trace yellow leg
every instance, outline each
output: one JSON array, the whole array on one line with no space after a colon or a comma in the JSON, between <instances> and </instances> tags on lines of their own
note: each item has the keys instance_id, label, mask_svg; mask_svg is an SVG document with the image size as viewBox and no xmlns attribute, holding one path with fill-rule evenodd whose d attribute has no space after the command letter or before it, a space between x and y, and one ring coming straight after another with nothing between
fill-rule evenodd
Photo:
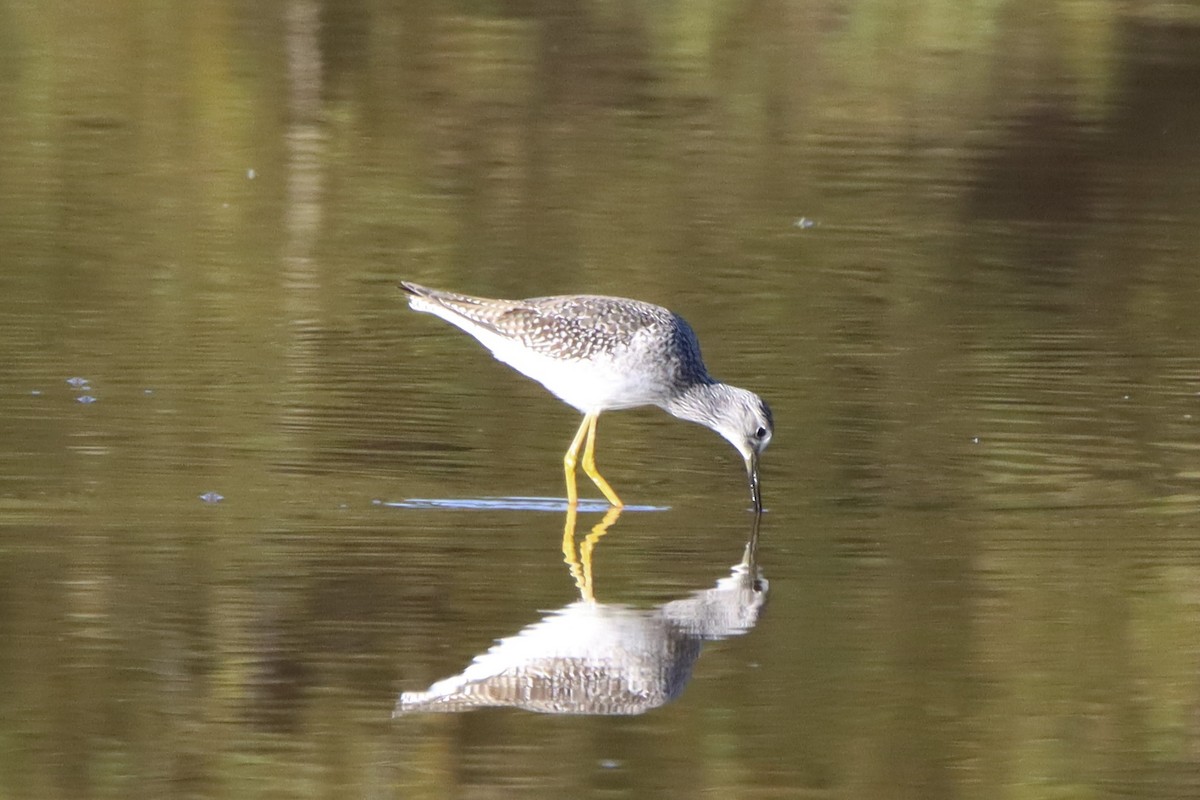
<instances>
[{"instance_id":1,"label":"yellow leg","mask_svg":"<svg viewBox=\"0 0 1200 800\"><path fill-rule=\"evenodd\" d=\"M587 427L587 439L583 457L583 469L613 506L621 508L624 504L609 484L600 474L596 468L594 454L598 413L585 416L585 423Z\"/></svg>"},{"instance_id":2,"label":"yellow leg","mask_svg":"<svg viewBox=\"0 0 1200 800\"><path fill-rule=\"evenodd\" d=\"M585 415L580 427L564 457L564 467L567 489L568 507L574 507L578 501L575 470L579 452L589 427L589 421L592 415Z\"/></svg>"}]
</instances>

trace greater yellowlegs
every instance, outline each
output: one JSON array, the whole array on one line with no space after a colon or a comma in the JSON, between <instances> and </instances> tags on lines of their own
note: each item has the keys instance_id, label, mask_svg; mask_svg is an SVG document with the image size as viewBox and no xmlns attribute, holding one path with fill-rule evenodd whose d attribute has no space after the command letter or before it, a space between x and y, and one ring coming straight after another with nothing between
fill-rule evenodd
<instances>
[{"instance_id":1,"label":"greater yellowlegs","mask_svg":"<svg viewBox=\"0 0 1200 800\"><path fill-rule=\"evenodd\" d=\"M600 412L655 404L678 418L706 425L731 442L744 458L755 510L762 510L758 458L772 438L773 422L769 406L754 393L715 380L707 374L695 333L685 320L663 307L630 299L590 295L572 295L514 300L490 299L434 290L409 282L401 282L413 309L438 316L476 338L498 359L541 384L585 416L563 460L570 506L578 501L575 468L583 446L582 468L613 506L622 507L622 501L596 468L594 456L597 420Z\"/></svg>"}]
</instances>

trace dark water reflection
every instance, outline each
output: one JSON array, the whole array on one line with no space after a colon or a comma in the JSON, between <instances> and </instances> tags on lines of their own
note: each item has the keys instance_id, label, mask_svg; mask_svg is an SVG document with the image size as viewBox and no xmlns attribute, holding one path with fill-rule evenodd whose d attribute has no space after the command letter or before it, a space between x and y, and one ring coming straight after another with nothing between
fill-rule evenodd
<instances>
[{"instance_id":1,"label":"dark water reflection","mask_svg":"<svg viewBox=\"0 0 1200 800\"><path fill-rule=\"evenodd\" d=\"M553 3L36 3L0 0L0 795L16 797L310 796L948 797L1008 795L1183 798L1200 796L1200 161L1200 19L1186 2ZM394 285L402 278L499 297L582 291L630 295L669 306L695 325L714 375L763 394L778 424L764 463L763 561L770 565L771 605L748 636L706 643L685 693L647 714L547 716L510 710L390 718L397 695L459 671L494 640L578 599L563 573L561 511L468 499L560 498L563 450L578 417L463 338L413 317ZM659 617L723 573L747 534L741 464L712 433L651 410L605 415L600 467L628 502L656 510L623 515L596 550L595 598Z\"/></svg>"},{"instance_id":2,"label":"dark water reflection","mask_svg":"<svg viewBox=\"0 0 1200 800\"><path fill-rule=\"evenodd\" d=\"M619 519L619 509L612 509L576 546L576 513L568 509L563 548L580 592L580 600L545 615L541 620L500 641L458 675L440 680L425 691L401 693L394 715L425 712L459 712L485 707L509 706L550 714L627 715L644 713L676 698L689 680L702 643L740 635L753 627L767 598L768 585L757 562L759 515L753 515L753 528L742 560L714 587L645 611L595 600L593 558L597 543Z\"/></svg>"}]
</instances>

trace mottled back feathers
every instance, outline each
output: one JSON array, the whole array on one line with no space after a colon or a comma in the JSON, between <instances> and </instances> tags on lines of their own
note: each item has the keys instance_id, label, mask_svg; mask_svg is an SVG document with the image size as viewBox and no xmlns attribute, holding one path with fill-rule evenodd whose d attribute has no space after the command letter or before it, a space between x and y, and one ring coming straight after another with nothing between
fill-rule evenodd
<instances>
[{"instance_id":1,"label":"mottled back feathers","mask_svg":"<svg viewBox=\"0 0 1200 800\"><path fill-rule=\"evenodd\" d=\"M407 282L401 285L411 293L446 308L470 322L506 338L518 340L529 350L562 359L587 360L606 355L618 355L635 343L649 355L658 355L674 365L674 380L682 384L709 382L696 336L686 321L663 307L630 299L593 295L554 296L514 300L482 298L431 289Z\"/></svg>"}]
</instances>

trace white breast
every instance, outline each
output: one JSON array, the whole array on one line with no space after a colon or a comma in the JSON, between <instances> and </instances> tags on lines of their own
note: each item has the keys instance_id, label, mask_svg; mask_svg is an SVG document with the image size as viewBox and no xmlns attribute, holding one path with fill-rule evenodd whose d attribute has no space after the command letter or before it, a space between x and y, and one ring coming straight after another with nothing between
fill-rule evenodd
<instances>
[{"instance_id":1,"label":"white breast","mask_svg":"<svg viewBox=\"0 0 1200 800\"><path fill-rule=\"evenodd\" d=\"M655 404L662 400L663 393L660 387L617 367L612 358L602 357L590 360L570 360L558 359L526 349L518 343L498 336L485 334L477 337L493 354L496 358L543 385L553 394L582 413L588 413Z\"/></svg>"}]
</instances>

